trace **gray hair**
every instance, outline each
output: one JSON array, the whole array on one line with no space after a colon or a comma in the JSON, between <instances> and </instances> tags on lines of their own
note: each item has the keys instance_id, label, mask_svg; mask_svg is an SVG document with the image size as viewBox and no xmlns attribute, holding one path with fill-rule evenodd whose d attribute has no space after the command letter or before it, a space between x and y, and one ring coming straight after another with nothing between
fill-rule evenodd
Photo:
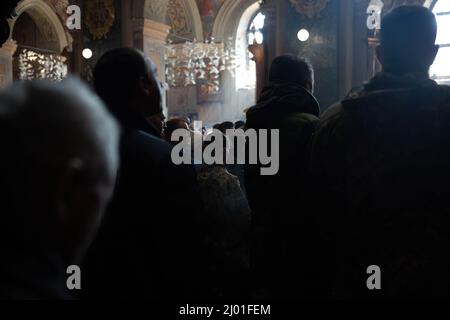
<instances>
[{"instance_id":1,"label":"gray hair","mask_svg":"<svg viewBox=\"0 0 450 320\"><path fill-rule=\"evenodd\" d=\"M65 166L71 164L81 167L86 173L86 178L93 182L100 168L113 172L117 169L119 158L118 154L119 132L118 124L108 112L99 98L79 80L72 78L57 84L44 81L22 82L16 83L0 93L0 146L3 154L0 162L2 171L12 171L10 176L9 183L20 178L31 179L29 170L33 170L33 178L49 179Z\"/></svg>"}]
</instances>

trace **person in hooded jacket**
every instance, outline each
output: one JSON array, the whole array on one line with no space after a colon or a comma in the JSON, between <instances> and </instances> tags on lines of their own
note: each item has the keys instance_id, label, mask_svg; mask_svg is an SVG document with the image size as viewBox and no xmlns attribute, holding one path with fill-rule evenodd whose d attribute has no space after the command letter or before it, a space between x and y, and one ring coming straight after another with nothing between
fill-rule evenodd
<instances>
[{"instance_id":1,"label":"person in hooded jacket","mask_svg":"<svg viewBox=\"0 0 450 320\"><path fill-rule=\"evenodd\" d=\"M261 165L245 165L245 186L252 212L253 241L252 246L252 270L254 277L255 296L263 298L293 298L299 296L298 283L302 281L298 271L302 262L295 252L294 244L302 241L298 236L300 227L307 225L302 212L296 209L301 207L305 168L304 163L310 140L318 125L320 109L318 101L313 95L314 81L314 74L312 66L307 60L288 53L275 58L271 66L269 76L269 85L263 89L261 96L256 105L247 110L247 129L279 129L279 170L275 175L267 176L261 175Z\"/></svg>"}]
</instances>

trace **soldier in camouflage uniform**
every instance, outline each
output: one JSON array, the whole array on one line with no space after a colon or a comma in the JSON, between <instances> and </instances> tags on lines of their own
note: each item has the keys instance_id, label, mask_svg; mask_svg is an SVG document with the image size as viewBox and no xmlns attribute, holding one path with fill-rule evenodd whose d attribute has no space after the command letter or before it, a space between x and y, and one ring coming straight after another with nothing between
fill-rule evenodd
<instances>
[{"instance_id":1,"label":"soldier in camouflage uniform","mask_svg":"<svg viewBox=\"0 0 450 320\"><path fill-rule=\"evenodd\" d=\"M320 208L317 221L320 232L316 238L320 244L316 260L322 281L324 275L331 275L324 283L324 287L334 298L406 298L450 296L450 87L439 85L428 77L428 71L439 49L435 44L437 28L435 17L428 9L418 6L401 6L390 13L382 20L381 42L377 53L384 70L367 83L362 90L350 94L344 101L332 107L323 115L320 128L313 139L310 162L313 181L318 181L323 191L320 201L315 202ZM367 267L377 265L381 270L381 290L369 290L366 281L369 277Z\"/></svg>"}]
</instances>

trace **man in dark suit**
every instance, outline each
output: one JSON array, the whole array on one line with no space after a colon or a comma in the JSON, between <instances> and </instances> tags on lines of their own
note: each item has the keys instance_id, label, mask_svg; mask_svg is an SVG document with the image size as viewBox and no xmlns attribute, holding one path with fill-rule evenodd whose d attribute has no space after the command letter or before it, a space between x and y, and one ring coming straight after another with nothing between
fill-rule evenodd
<instances>
[{"instance_id":1,"label":"man in dark suit","mask_svg":"<svg viewBox=\"0 0 450 320\"><path fill-rule=\"evenodd\" d=\"M105 218L104 224L86 262L86 298L122 298L169 299L183 297L197 292L195 286L200 282L195 276L199 271L198 241L199 233L196 224L196 217L201 209L194 169L190 166L175 166L171 160L171 145L160 138L160 132L153 120L154 116L162 113L162 104L161 85L156 76L155 64L139 50L126 48L111 50L101 58L94 69L94 82L96 90L123 127L121 142L121 163L114 198Z\"/></svg>"}]
</instances>

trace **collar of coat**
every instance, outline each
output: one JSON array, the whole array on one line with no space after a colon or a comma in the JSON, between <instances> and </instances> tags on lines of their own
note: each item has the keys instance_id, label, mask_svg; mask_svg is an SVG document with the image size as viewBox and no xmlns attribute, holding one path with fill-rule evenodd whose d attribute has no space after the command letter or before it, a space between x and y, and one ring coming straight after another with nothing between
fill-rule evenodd
<instances>
[{"instance_id":1,"label":"collar of coat","mask_svg":"<svg viewBox=\"0 0 450 320\"><path fill-rule=\"evenodd\" d=\"M286 115L297 112L302 113L306 113L318 116L320 112L320 107L318 101L310 92L300 85L290 82L280 82L278 83L272 83L264 88L258 103L247 111L247 117L257 116L257 117L266 115L271 117L275 117L278 115Z\"/></svg>"},{"instance_id":2,"label":"collar of coat","mask_svg":"<svg viewBox=\"0 0 450 320\"><path fill-rule=\"evenodd\" d=\"M161 136L156 128L143 117L141 116L133 115L129 115L126 117L122 117L120 120L124 133L135 130L139 130L156 137L161 138Z\"/></svg>"},{"instance_id":3,"label":"collar of coat","mask_svg":"<svg viewBox=\"0 0 450 320\"><path fill-rule=\"evenodd\" d=\"M429 78L428 74L418 73L411 73L400 75L391 74L391 73L380 72L373 77L370 81L364 84L364 90L369 91L374 91L390 89L407 89L417 87L431 86L435 86L438 84L436 82Z\"/></svg>"},{"instance_id":4,"label":"collar of coat","mask_svg":"<svg viewBox=\"0 0 450 320\"><path fill-rule=\"evenodd\" d=\"M429 108L433 106L437 106L450 101L450 86L440 86L426 75L420 74L407 74L400 76L387 73L380 73L365 84L363 89L351 92L341 104L347 111L354 110L364 110L370 108L375 108L386 111L394 112L394 109L404 110L402 106L407 106L410 108L414 106L421 106Z\"/></svg>"}]
</instances>

